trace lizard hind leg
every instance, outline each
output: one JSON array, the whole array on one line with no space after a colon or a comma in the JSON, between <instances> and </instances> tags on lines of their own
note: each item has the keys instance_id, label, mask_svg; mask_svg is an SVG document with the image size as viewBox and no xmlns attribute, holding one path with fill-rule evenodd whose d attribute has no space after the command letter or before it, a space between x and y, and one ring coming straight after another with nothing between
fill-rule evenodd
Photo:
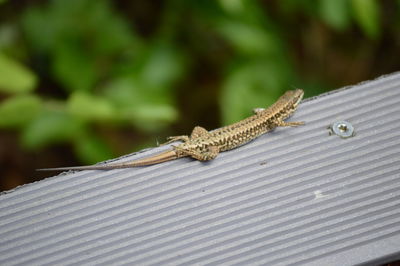
<instances>
[{"instance_id":1,"label":"lizard hind leg","mask_svg":"<svg viewBox=\"0 0 400 266\"><path fill-rule=\"evenodd\" d=\"M167 142L163 143L158 146L161 146L166 145L176 141L188 142L191 139L195 139L201 137L202 137L208 134L208 131L202 127L196 126L193 130L190 137L186 136L187 135L175 136L171 136L167 138Z\"/></svg>"},{"instance_id":2,"label":"lizard hind leg","mask_svg":"<svg viewBox=\"0 0 400 266\"><path fill-rule=\"evenodd\" d=\"M204 128L199 126L196 126L192 131L190 138L192 139L196 139L197 138L206 136L206 135L210 133Z\"/></svg>"},{"instance_id":3,"label":"lizard hind leg","mask_svg":"<svg viewBox=\"0 0 400 266\"><path fill-rule=\"evenodd\" d=\"M189 137L185 135L180 135L182 136L171 136L167 138L167 142L161 144L158 146L163 146L171 143L177 141L181 141L185 142L189 141Z\"/></svg>"},{"instance_id":4,"label":"lizard hind leg","mask_svg":"<svg viewBox=\"0 0 400 266\"><path fill-rule=\"evenodd\" d=\"M189 150L181 148L179 146L175 146L177 147L174 147L179 153L185 156L189 156L197 160L202 161L208 161L213 159L216 158L219 153L219 148L216 146L209 146L207 149L199 151L197 150Z\"/></svg>"}]
</instances>

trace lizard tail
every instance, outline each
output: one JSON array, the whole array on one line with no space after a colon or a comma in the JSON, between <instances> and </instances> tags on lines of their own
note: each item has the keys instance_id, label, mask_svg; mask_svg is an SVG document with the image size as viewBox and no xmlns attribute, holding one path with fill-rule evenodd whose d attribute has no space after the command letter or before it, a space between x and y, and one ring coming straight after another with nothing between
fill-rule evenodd
<instances>
[{"instance_id":1,"label":"lizard tail","mask_svg":"<svg viewBox=\"0 0 400 266\"><path fill-rule=\"evenodd\" d=\"M79 170L106 170L126 168L151 165L173 160L178 158L177 153L173 150L169 150L171 151L166 151L156 155L150 157L137 160L128 162L120 163L113 163L102 165L77 166L68 167L48 168L37 169L37 171L56 171Z\"/></svg>"}]
</instances>

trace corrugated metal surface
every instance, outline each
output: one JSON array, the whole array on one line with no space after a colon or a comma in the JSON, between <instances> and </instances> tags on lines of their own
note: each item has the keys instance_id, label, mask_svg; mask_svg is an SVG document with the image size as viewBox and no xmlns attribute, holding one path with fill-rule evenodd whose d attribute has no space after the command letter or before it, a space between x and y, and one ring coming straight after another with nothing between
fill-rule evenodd
<instances>
[{"instance_id":1,"label":"corrugated metal surface","mask_svg":"<svg viewBox=\"0 0 400 266\"><path fill-rule=\"evenodd\" d=\"M306 121L307 125L296 128L280 128L238 149L223 153L214 161L205 163L184 159L148 167L107 171L87 171L65 174L25 186L0 196L0 265L116 264L145 265L209 264L213 265L252 264L286 265L291 264L322 265L349 265L368 262L379 262L400 257L400 75L395 74L303 102L291 120ZM350 140L328 135L327 125L342 118L354 124L357 135ZM129 156L121 160L128 160L150 155L166 148L162 147Z\"/></svg>"}]
</instances>

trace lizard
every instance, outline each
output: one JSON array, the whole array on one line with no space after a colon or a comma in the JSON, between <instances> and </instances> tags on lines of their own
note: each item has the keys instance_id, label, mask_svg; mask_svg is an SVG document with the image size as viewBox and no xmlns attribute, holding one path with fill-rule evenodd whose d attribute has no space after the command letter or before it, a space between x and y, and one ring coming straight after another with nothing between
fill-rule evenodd
<instances>
[{"instance_id":1,"label":"lizard","mask_svg":"<svg viewBox=\"0 0 400 266\"><path fill-rule=\"evenodd\" d=\"M161 163L183 157L191 157L200 161L208 161L217 157L220 152L227 151L240 146L277 127L297 126L305 124L302 122L287 122L283 121L294 113L303 97L304 91L300 89L286 91L276 102L266 109L262 108L253 109L254 115L235 123L212 131L207 131L204 127L196 126L192 131L190 136L185 135L169 137L167 142L162 145L171 143L177 141L181 141L180 145L173 145L171 149L152 156L147 158L121 163L113 163L101 165L78 166L37 169L42 171L87 170L105 170L143 166Z\"/></svg>"}]
</instances>

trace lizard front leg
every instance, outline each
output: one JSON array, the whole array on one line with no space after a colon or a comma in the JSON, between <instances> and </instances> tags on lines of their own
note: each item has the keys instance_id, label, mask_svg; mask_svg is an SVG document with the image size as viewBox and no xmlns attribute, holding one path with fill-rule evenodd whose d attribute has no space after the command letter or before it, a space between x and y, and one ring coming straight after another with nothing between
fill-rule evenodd
<instances>
[{"instance_id":1,"label":"lizard front leg","mask_svg":"<svg viewBox=\"0 0 400 266\"><path fill-rule=\"evenodd\" d=\"M289 122L281 121L280 121L276 124L278 125L276 126L285 127L289 126L294 127L298 126L303 125L306 123L302 121Z\"/></svg>"}]
</instances>

